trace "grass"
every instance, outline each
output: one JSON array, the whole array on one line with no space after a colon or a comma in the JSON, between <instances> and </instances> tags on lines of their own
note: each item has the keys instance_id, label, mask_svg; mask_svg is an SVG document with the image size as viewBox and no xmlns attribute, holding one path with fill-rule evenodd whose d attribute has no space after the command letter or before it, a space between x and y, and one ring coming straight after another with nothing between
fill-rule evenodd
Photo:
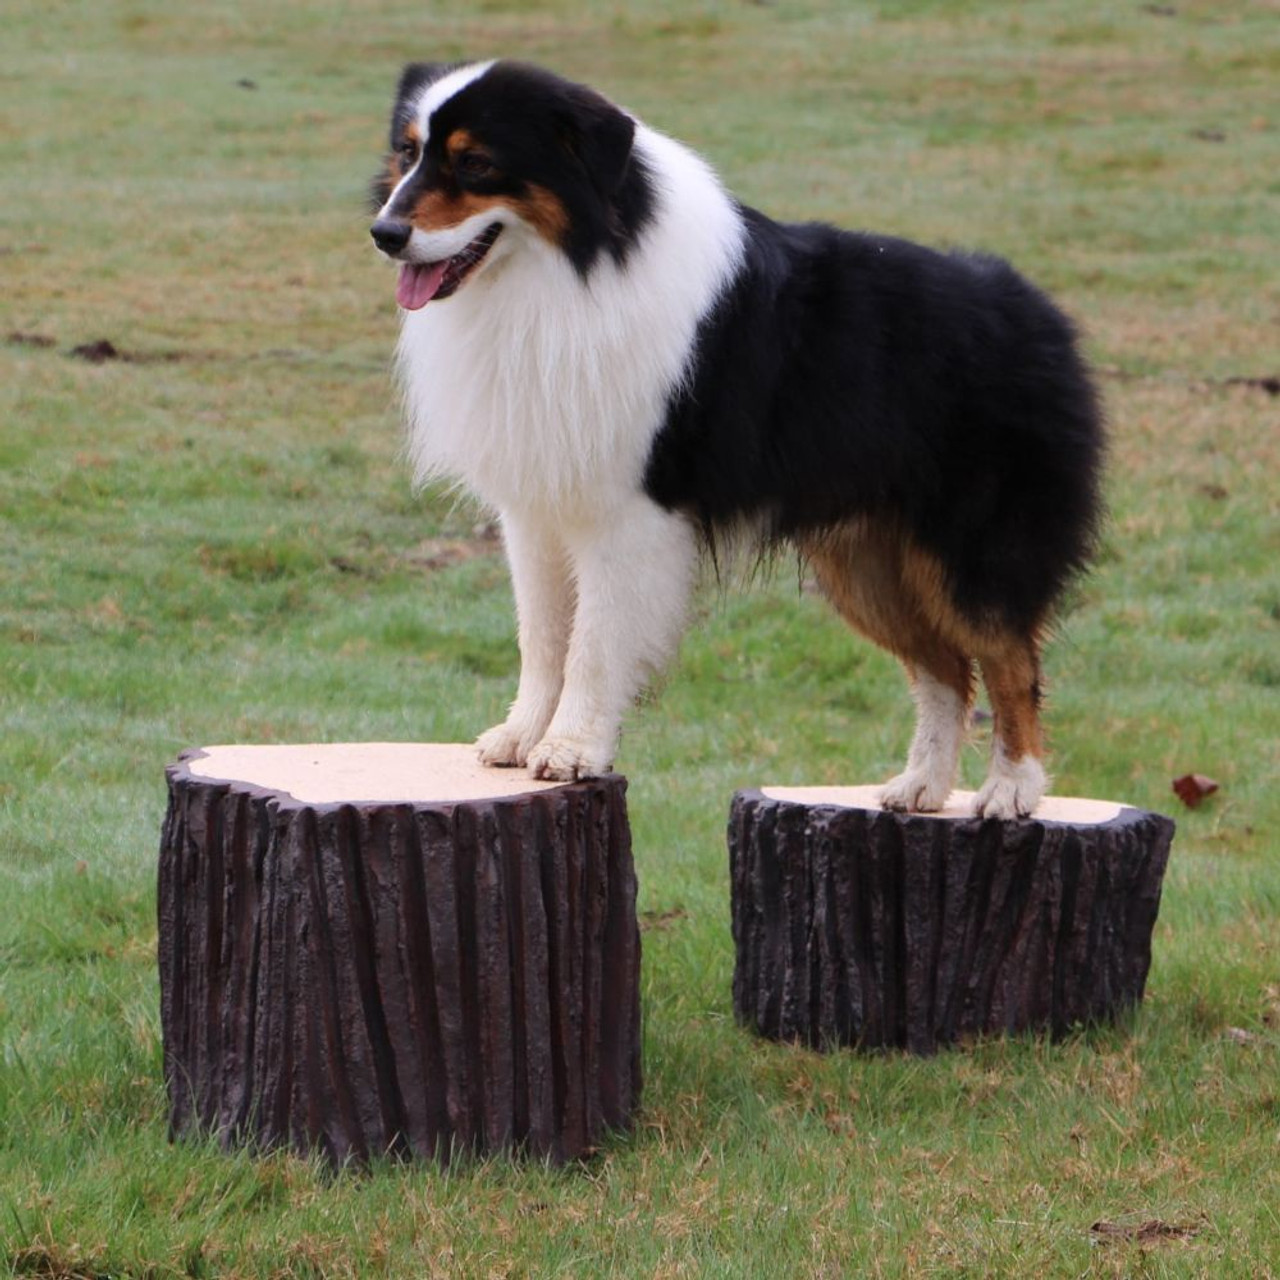
<instances>
[{"instance_id":1,"label":"grass","mask_svg":"<svg viewBox=\"0 0 1280 1280\"><path fill-rule=\"evenodd\" d=\"M653 1275L1276 1275L1280 1267L1279 546L1280 412L1265 388L1229 380L1278 374L1273 5L1026 3L571 3L318 6L67 2L58 12L21 0L7 10L0 148L0 423L0 1034L0 1268L31 1276ZM806 1052L758 1043L733 1023L723 820L735 786L885 777L904 753L911 717L894 664L848 637L788 572L741 595L707 592L677 668L623 740L644 912L645 1105L634 1133L567 1171L501 1162L336 1175L288 1155L258 1160L167 1140L155 967L154 867L166 764L183 746L229 740L466 739L499 716L515 685L513 629L505 570L473 512L409 491L386 364L395 326L389 279L366 248L363 191L378 157L389 90L404 59L509 52L591 81L709 154L741 196L785 216L820 217L1004 253L1061 296L1086 327L1113 424L1108 538L1097 570L1076 591L1048 661L1056 788L1178 812L1147 1002L1126 1026L1080 1033L1063 1044L995 1041L928 1061ZM1201 810L1181 810L1168 782L1194 769L1223 784ZM91 364L69 353L104 337L130 358ZM981 775L981 742L965 758L969 785Z\"/></svg>"}]
</instances>

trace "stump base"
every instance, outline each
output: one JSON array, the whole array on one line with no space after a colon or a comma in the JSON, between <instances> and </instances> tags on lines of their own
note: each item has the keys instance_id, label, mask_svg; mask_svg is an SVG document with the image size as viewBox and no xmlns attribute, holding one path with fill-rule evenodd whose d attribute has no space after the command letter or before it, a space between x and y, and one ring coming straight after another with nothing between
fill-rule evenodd
<instances>
[{"instance_id":1,"label":"stump base","mask_svg":"<svg viewBox=\"0 0 1280 1280\"><path fill-rule=\"evenodd\" d=\"M738 792L733 798L728 829L735 965L733 996L736 1016L765 1037L822 1047L903 1048L922 1055L969 1037L1034 1030L1060 1036L1075 1026L1113 1018L1141 1000L1150 963L1150 946L1174 825L1167 817L1107 802L1046 799L1031 818L1009 822L968 817L969 794L957 791L942 815L898 814L880 809L874 787L776 788Z\"/></svg>"},{"instance_id":2,"label":"stump base","mask_svg":"<svg viewBox=\"0 0 1280 1280\"><path fill-rule=\"evenodd\" d=\"M575 784L535 783L520 771L482 769L470 747L447 744L342 744L321 746L219 747L187 752L167 771L169 798L159 862L159 956L164 1054L173 1135L212 1130L226 1143L322 1152L336 1162L388 1154L448 1159L457 1151L521 1150L560 1162L588 1154L609 1130L629 1127L640 1092L639 936L624 779L616 775Z\"/></svg>"}]
</instances>

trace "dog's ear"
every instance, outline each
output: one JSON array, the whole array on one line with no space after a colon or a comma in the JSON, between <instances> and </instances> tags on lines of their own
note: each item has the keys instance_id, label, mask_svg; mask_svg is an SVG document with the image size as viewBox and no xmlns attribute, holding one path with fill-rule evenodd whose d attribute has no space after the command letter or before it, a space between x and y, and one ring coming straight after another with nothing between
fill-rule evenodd
<instances>
[{"instance_id":1,"label":"dog's ear","mask_svg":"<svg viewBox=\"0 0 1280 1280\"><path fill-rule=\"evenodd\" d=\"M629 165L635 131L634 120L599 94L585 86L571 85L566 93L559 121L561 142L580 164L603 197L610 198L621 185Z\"/></svg>"}]
</instances>

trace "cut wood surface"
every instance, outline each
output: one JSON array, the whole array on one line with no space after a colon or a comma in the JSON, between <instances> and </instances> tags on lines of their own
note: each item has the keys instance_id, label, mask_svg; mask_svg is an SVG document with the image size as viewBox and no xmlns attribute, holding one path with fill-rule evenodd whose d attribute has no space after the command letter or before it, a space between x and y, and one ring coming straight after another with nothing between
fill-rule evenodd
<instances>
[{"instance_id":1,"label":"cut wood surface","mask_svg":"<svg viewBox=\"0 0 1280 1280\"><path fill-rule=\"evenodd\" d=\"M882 810L875 787L771 787L734 795L728 831L735 949L734 1005L739 1018L765 1036L819 1046L902 1047L922 1054L973 1036L1036 1030L1059 1036L1076 1026L1113 1018L1141 1000L1150 963L1151 941L1174 824L1168 818L1103 800L1046 798L1028 820L978 820L969 815L970 793L956 792L941 815L903 814Z\"/></svg>"},{"instance_id":2,"label":"cut wood surface","mask_svg":"<svg viewBox=\"0 0 1280 1280\"><path fill-rule=\"evenodd\" d=\"M336 1162L388 1154L450 1158L455 1152L520 1150L562 1161L589 1153L608 1131L629 1126L640 1091L639 938L624 779L616 775L573 784L535 782L520 771L482 768L471 747L453 744L324 744L274 747L229 745L188 752L167 771L169 795L159 866L159 950L165 1066L174 1135L211 1130L226 1143L322 1152Z\"/></svg>"}]
</instances>

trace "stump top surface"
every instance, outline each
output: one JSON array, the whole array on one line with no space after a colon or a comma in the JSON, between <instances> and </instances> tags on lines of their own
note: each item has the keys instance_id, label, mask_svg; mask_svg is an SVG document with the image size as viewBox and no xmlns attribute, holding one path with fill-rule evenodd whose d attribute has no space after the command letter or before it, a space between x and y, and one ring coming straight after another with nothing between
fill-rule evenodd
<instances>
[{"instance_id":1,"label":"stump top surface","mask_svg":"<svg viewBox=\"0 0 1280 1280\"><path fill-rule=\"evenodd\" d=\"M769 799L811 806L832 806L881 811L883 807L879 802L880 786L861 785L857 786L820 786L808 787L764 786L761 792ZM1035 820L1077 825L1098 825L1112 821L1127 807L1116 802L1074 797L1045 796L1031 816ZM971 818L975 792L954 789L943 809L936 813L910 815L916 817L950 820Z\"/></svg>"},{"instance_id":2,"label":"stump top surface","mask_svg":"<svg viewBox=\"0 0 1280 1280\"><path fill-rule=\"evenodd\" d=\"M204 747L183 755L182 762L191 777L237 784L282 793L303 804L464 802L514 796L566 786L563 782L533 780L525 770L487 767L479 762L474 747L468 744L403 742L264 745L229 744Z\"/></svg>"}]
</instances>

